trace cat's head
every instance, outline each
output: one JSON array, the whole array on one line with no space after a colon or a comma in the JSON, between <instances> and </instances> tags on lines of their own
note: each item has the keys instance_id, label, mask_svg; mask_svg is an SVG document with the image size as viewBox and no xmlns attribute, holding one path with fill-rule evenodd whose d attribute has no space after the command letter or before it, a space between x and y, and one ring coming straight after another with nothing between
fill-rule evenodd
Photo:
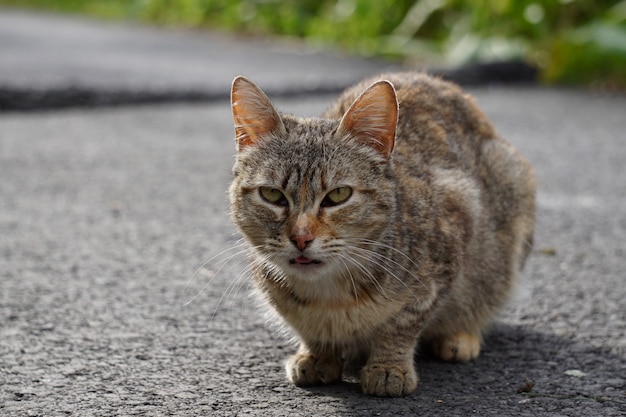
<instances>
[{"instance_id":1,"label":"cat's head","mask_svg":"<svg viewBox=\"0 0 626 417\"><path fill-rule=\"evenodd\" d=\"M327 276L347 275L364 268L368 262L377 262L369 251L390 228L391 214L395 209L395 185L391 160L398 114L398 104L393 86L385 81L377 82L364 91L340 119L304 119L278 113L265 94L254 84L242 76L234 80L232 88L232 110L235 123L237 155L233 170L234 178L230 190L231 216L253 249L257 260L287 279L317 280Z\"/></svg>"}]
</instances>

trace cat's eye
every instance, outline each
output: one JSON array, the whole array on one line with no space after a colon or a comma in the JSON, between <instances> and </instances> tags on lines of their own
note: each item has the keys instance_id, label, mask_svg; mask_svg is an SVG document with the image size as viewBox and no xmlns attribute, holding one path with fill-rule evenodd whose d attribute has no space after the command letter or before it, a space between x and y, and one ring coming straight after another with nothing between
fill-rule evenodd
<instances>
[{"instance_id":1,"label":"cat's eye","mask_svg":"<svg viewBox=\"0 0 626 417\"><path fill-rule=\"evenodd\" d=\"M326 196L322 202L322 206L326 207L330 206L334 206L345 202L351 197L352 193L352 189L349 187L339 187L329 192Z\"/></svg>"},{"instance_id":2,"label":"cat's eye","mask_svg":"<svg viewBox=\"0 0 626 417\"><path fill-rule=\"evenodd\" d=\"M288 205L288 201L281 191L277 189L269 187L260 187L260 194L263 199L268 202L275 205L284 206Z\"/></svg>"}]
</instances>

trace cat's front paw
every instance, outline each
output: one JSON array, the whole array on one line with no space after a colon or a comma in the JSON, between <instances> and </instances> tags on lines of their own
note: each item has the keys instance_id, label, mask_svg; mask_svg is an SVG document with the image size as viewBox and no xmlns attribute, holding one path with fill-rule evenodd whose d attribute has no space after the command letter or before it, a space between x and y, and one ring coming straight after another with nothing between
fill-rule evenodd
<instances>
[{"instance_id":1,"label":"cat's front paw","mask_svg":"<svg viewBox=\"0 0 626 417\"><path fill-rule=\"evenodd\" d=\"M361 386L364 393L370 395L388 397L400 397L411 393L416 389L418 381L418 376L411 362L406 364L367 364L361 371L360 376Z\"/></svg>"},{"instance_id":2,"label":"cat's front paw","mask_svg":"<svg viewBox=\"0 0 626 417\"><path fill-rule=\"evenodd\" d=\"M341 379L343 364L341 359L333 357L321 357L308 353L299 353L290 357L286 365L286 370L289 381L298 386L326 384L335 382Z\"/></svg>"}]
</instances>

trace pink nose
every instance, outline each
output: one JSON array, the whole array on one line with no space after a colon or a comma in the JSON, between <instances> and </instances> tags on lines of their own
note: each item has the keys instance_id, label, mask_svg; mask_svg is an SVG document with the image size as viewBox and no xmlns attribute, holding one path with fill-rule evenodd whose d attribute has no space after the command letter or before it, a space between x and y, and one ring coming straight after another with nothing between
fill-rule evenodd
<instances>
[{"instance_id":1,"label":"pink nose","mask_svg":"<svg viewBox=\"0 0 626 417\"><path fill-rule=\"evenodd\" d=\"M299 250L301 251L305 250L308 245L313 241L315 237L307 230L302 231L291 234L290 239Z\"/></svg>"}]
</instances>

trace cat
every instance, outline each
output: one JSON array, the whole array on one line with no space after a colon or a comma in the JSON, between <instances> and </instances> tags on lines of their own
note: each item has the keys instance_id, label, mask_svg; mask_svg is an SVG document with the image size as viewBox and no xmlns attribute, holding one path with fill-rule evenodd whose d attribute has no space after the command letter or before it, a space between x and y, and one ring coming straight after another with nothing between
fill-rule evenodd
<instances>
[{"instance_id":1,"label":"cat","mask_svg":"<svg viewBox=\"0 0 626 417\"><path fill-rule=\"evenodd\" d=\"M287 379L298 386L332 383L341 380L345 360L360 356L366 358L358 376L364 394L397 397L412 393L419 383L413 360L418 342L444 361L468 361L479 356L483 334L494 314L505 304L533 244L535 197L535 182L532 167L511 144L500 138L471 98L451 83L419 73L394 73L367 80L345 91L320 118L302 118L278 113L264 92L244 76L237 77L232 84L231 101L236 137L236 157L229 194L233 221L251 247L252 279L266 300L296 334L301 346L286 362Z\"/></svg>"}]
</instances>

